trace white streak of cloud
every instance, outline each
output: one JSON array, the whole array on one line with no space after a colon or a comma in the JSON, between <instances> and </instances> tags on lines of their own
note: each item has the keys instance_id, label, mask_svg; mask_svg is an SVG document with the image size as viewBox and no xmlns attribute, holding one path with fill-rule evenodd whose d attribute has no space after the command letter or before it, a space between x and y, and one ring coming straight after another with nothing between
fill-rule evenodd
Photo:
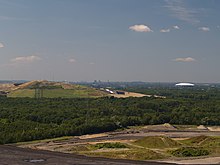
<instances>
[{"instance_id":1,"label":"white streak of cloud","mask_svg":"<svg viewBox=\"0 0 220 165\"><path fill-rule=\"evenodd\" d=\"M11 20L15 20L15 18L13 17L4 16L0 16L0 21L6 21Z\"/></svg>"},{"instance_id":2,"label":"white streak of cloud","mask_svg":"<svg viewBox=\"0 0 220 165\"><path fill-rule=\"evenodd\" d=\"M151 28L146 25L140 24L142 25L134 25L129 27L129 29L137 32L154 32L150 29Z\"/></svg>"},{"instance_id":3,"label":"white streak of cloud","mask_svg":"<svg viewBox=\"0 0 220 165\"><path fill-rule=\"evenodd\" d=\"M37 56L33 55L31 56L22 56L11 59L11 62L15 64L16 63L30 63L41 60L41 58Z\"/></svg>"},{"instance_id":4,"label":"white streak of cloud","mask_svg":"<svg viewBox=\"0 0 220 165\"><path fill-rule=\"evenodd\" d=\"M161 29L160 32L165 33L171 32L170 31L170 29Z\"/></svg>"},{"instance_id":5,"label":"white streak of cloud","mask_svg":"<svg viewBox=\"0 0 220 165\"><path fill-rule=\"evenodd\" d=\"M12 17L6 16L0 16L0 21L29 21L29 19L25 18Z\"/></svg>"},{"instance_id":6,"label":"white streak of cloud","mask_svg":"<svg viewBox=\"0 0 220 165\"><path fill-rule=\"evenodd\" d=\"M201 31L207 32L211 30L210 29L209 27L199 27L198 29Z\"/></svg>"},{"instance_id":7,"label":"white streak of cloud","mask_svg":"<svg viewBox=\"0 0 220 165\"><path fill-rule=\"evenodd\" d=\"M196 15L200 12L196 9L190 8L186 6L185 1L181 0L165 0L166 4L165 7L170 11L172 16L175 17L180 20L183 21L193 24L199 23L200 22L196 17Z\"/></svg>"},{"instance_id":8,"label":"white streak of cloud","mask_svg":"<svg viewBox=\"0 0 220 165\"><path fill-rule=\"evenodd\" d=\"M4 46L1 42L0 44L0 48L3 48Z\"/></svg>"},{"instance_id":9,"label":"white streak of cloud","mask_svg":"<svg viewBox=\"0 0 220 165\"><path fill-rule=\"evenodd\" d=\"M183 62L191 62L195 61L195 59L191 57L188 57L184 58L177 58L172 61Z\"/></svg>"},{"instance_id":10,"label":"white streak of cloud","mask_svg":"<svg viewBox=\"0 0 220 165\"><path fill-rule=\"evenodd\" d=\"M69 62L72 63L76 62L76 60L72 58L73 59L69 59Z\"/></svg>"},{"instance_id":11,"label":"white streak of cloud","mask_svg":"<svg viewBox=\"0 0 220 165\"><path fill-rule=\"evenodd\" d=\"M180 28L180 27L176 25L174 26L173 27L173 28L179 30Z\"/></svg>"}]
</instances>

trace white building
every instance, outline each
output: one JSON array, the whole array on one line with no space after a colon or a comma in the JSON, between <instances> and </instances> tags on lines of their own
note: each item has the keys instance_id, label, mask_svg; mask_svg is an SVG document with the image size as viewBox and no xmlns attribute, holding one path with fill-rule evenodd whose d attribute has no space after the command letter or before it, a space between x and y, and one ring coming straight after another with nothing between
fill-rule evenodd
<instances>
[{"instance_id":1,"label":"white building","mask_svg":"<svg viewBox=\"0 0 220 165\"><path fill-rule=\"evenodd\" d=\"M188 83L179 83L175 84L175 86L180 87L194 87L195 85L196 84Z\"/></svg>"}]
</instances>

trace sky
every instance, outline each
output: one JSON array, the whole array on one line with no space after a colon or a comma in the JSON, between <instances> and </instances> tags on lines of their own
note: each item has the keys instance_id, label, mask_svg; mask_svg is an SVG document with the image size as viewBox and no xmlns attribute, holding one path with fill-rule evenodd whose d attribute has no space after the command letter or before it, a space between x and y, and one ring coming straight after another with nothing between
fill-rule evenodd
<instances>
[{"instance_id":1,"label":"sky","mask_svg":"<svg viewBox=\"0 0 220 165\"><path fill-rule=\"evenodd\" d=\"M220 11L220 0L0 0L0 80L41 80L43 79L57 81L92 81L96 80L107 81L133 81L156 82L189 82L212 83L220 83Z\"/></svg>"}]
</instances>

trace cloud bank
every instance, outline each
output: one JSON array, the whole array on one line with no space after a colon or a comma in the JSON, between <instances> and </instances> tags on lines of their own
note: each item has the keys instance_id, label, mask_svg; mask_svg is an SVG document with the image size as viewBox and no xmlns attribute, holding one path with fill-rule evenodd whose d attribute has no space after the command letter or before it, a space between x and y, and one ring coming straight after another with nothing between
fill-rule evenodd
<instances>
[{"instance_id":1,"label":"cloud bank","mask_svg":"<svg viewBox=\"0 0 220 165\"><path fill-rule=\"evenodd\" d=\"M14 63L30 63L41 60L41 58L37 56L33 55L31 56L22 56L11 59L11 62Z\"/></svg>"},{"instance_id":2,"label":"cloud bank","mask_svg":"<svg viewBox=\"0 0 220 165\"><path fill-rule=\"evenodd\" d=\"M151 28L146 25L141 24L139 25L134 25L129 27L129 29L137 32L154 32L150 29Z\"/></svg>"},{"instance_id":3,"label":"cloud bank","mask_svg":"<svg viewBox=\"0 0 220 165\"><path fill-rule=\"evenodd\" d=\"M210 29L209 27L199 27L198 29L201 31L207 32L211 30Z\"/></svg>"},{"instance_id":4,"label":"cloud bank","mask_svg":"<svg viewBox=\"0 0 220 165\"><path fill-rule=\"evenodd\" d=\"M160 32L165 33L171 32L170 31L170 29L161 29Z\"/></svg>"},{"instance_id":5,"label":"cloud bank","mask_svg":"<svg viewBox=\"0 0 220 165\"><path fill-rule=\"evenodd\" d=\"M174 59L174 61L181 62L191 62L195 61L195 59L191 57L187 57L185 58L178 58Z\"/></svg>"}]
</instances>

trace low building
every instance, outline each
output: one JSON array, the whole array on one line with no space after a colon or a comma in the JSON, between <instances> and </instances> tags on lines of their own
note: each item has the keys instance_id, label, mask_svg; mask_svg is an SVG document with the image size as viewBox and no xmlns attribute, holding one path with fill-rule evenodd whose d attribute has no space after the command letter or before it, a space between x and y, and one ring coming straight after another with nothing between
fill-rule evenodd
<instances>
[{"instance_id":1,"label":"low building","mask_svg":"<svg viewBox=\"0 0 220 165\"><path fill-rule=\"evenodd\" d=\"M120 94L125 95L125 92L123 91L116 91L116 94Z\"/></svg>"}]
</instances>

